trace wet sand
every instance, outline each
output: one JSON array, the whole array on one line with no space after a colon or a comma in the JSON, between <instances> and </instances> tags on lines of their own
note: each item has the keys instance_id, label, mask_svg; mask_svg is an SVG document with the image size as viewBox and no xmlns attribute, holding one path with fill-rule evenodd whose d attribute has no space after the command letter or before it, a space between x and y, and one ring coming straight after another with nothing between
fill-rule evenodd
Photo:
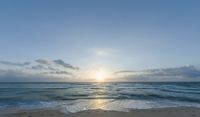
<instances>
[{"instance_id":1,"label":"wet sand","mask_svg":"<svg viewBox=\"0 0 200 117\"><path fill-rule=\"evenodd\" d=\"M18 113L0 115L0 117L200 117L200 108L186 108L182 107L180 108L172 108L154 109L138 109L132 110L128 112L109 111L105 110L89 110L76 113L72 113L68 114L63 113L57 110L38 110L26 111L16 112Z\"/></svg>"}]
</instances>

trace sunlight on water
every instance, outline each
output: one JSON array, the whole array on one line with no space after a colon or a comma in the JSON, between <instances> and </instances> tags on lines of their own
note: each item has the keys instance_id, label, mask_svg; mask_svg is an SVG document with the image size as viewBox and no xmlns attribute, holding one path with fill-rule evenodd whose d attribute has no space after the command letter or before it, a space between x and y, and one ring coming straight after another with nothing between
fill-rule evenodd
<instances>
[{"instance_id":1,"label":"sunlight on water","mask_svg":"<svg viewBox=\"0 0 200 117\"><path fill-rule=\"evenodd\" d=\"M106 109L106 103L108 103L108 101L100 99L97 99L90 102L94 105L93 106L92 108L97 109Z\"/></svg>"}]
</instances>

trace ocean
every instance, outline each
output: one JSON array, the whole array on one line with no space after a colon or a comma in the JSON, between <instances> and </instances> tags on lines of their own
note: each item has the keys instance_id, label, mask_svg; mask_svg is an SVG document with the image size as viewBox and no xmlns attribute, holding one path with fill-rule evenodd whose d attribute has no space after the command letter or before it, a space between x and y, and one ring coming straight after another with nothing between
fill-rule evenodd
<instances>
[{"instance_id":1,"label":"ocean","mask_svg":"<svg viewBox=\"0 0 200 117\"><path fill-rule=\"evenodd\" d=\"M13 112L21 110L42 109L60 109L60 111L67 113L73 113L85 110L98 109L110 110L121 111L128 111L132 109L143 109L154 108L177 107L200 107L200 83L194 83L186 82L178 83L172 82L174 83L0 83L0 113Z\"/></svg>"}]
</instances>

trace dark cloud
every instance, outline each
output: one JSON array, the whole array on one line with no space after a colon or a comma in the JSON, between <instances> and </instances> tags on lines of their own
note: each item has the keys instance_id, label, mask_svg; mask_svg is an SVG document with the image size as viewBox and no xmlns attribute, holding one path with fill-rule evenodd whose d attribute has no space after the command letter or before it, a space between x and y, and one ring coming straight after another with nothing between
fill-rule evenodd
<instances>
[{"instance_id":1,"label":"dark cloud","mask_svg":"<svg viewBox=\"0 0 200 117\"><path fill-rule=\"evenodd\" d=\"M52 63L54 62L48 60L42 59L38 59L34 61L38 63L38 65L32 66L32 69L35 70L48 70L53 71L60 70L54 66L53 65Z\"/></svg>"},{"instance_id":2,"label":"dark cloud","mask_svg":"<svg viewBox=\"0 0 200 117\"><path fill-rule=\"evenodd\" d=\"M48 70L54 71L58 71L60 69L52 67L47 67Z\"/></svg>"},{"instance_id":3,"label":"dark cloud","mask_svg":"<svg viewBox=\"0 0 200 117\"><path fill-rule=\"evenodd\" d=\"M49 72L44 72L44 74L51 74L64 75L74 75L72 73L65 71L53 71Z\"/></svg>"},{"instance_id":4,"label":"dark cloud","mask_svg":"<svg viewBox=\"0 0 200 117\"><path fill-rule=\"evenodd\" d=\"M51 65L51 62L47 60L43 59L37 59L36 62L40 64L49 65Z\"/></svg>"},{"instance_id":5,"label":"dark cloud","mask_svg":"<svg viewBox=\"0 0 200 117\"><path fill-rule=\"evenodd\" d=\"M193 81L200 80L200 69L196 67L192 66L184 66L182 67L173 68L155 69L151 69L140 71L121 71L115 72L116 75L120 75L126 79L126 80L145 81Z\"/></svg>"},{"instance_id":6,"label":"dark cloud","mask_svg":"<svg viewBox=\"0 0 200 117\"><path fill-rule=\"evenodd\" d=\"M145 72L149 75L158 76L177 76L186 77L193 78L200 77L200 70L197 68L193 66L182 66L184 67L173 68L157 69L147 70L143 72Z\"/></svg>"},{"instance_id":7,"label":"dark cloud","mask_svg":"<svg viewBox=\"0 0 200 117\"><path fill-rule=\"evenodd\" d=\"M120 71L114 72L114 74L127 73L133 73L138 71L125 70L124 71Z\"/></svg>"},{"instance_id":8,"label":"dark cloud","mask_svg":"<svg viewBox=\"0 0 200 117\"><path fill-rule=\"evenodd\" d=\"M64 66L62 67L67 68L75 70L79 70L79 68L71 65L67 63L66 64L63 60L59 59L57 60L52 61L57 65Z\"/></svg>"},{"instance_id":9,"label":"dark cloud","mask_svg":"<svg viewBox=\"0 0 200 117\"><path fill-rule=\"evenodd\" d=\"M70 81L74 79L73 76L73 74L66 71L62 71L48 72L44 72L30 73L22 70L16 69L11 69L3 70L5 69L0 69L0 82L59 82L66 81L70 80ZM61 75L63 76L60 76Z\"/></svg>"},{"instance_id":10,"label":"dark cloud","mask_svg":"<svg viewBox=\"0 0 200 117\"><path fill-rule=\"evenodd\" d=\"M62 60L60 59L52 61L47 60L43 59L37 59L36 62L40 65L32 66L32 69L37 70L43 70L41 69L45 70L58 71L60 70L56 67L62 66L61 67L72 69L75 70L79 70L79 68L71 65L71 64L66 63Z\"/></svg>"},{"instance_id":11,"label":"dark cloud","mask_svg":"<svg viewBox=\"0 0 200 117\"><path fill-rule=\"evenodd\" d=\"M42 65L36 65L31 67L33 68L31 69L36 70L47 70L47 68Z\"/></svg>"},{"instance_id":12,"label":"dark cloud","mask_svg":"<svg viewBox=\"0 0 200 117\"><path fill-rule=\"evenodd\" d=\"M3 77L1 76L6 77L18 77L27 76L25 75L29 76L26 74L28 73L26 73L21 70L17 69L11 70L13 69L3 70L5 69L0 69L0 77Z\"/></svg>"},{"instance_id":13,"label":"dark cloud","mask_svg":"<svg viewBox=\"0 0 200 117\"><path fill-rule=\"evenodd\" d=\"M14 62L4 61L0 61L1 64L12 66L16 66L21 67L26 66L32 64L29 62L21 62L23 63L18 62Z\"/></svg>"},{"instance_id":14,"label":"dark cloud","mask_svg":"<svg viewBox=\"0 0 200 117\"><path fill-rule=\"evenodd\" d=\"M33 74L25 72L24 72L21 70L4 70L0 69L0 82L59 82L66 81L66 78L62 78L58 77L60 78L53 76L49 76L38 74Z\"/></svg>"},{"instance_id":15,"label":"dark cloud","mask_svg":"<svg viewBox=\"0 0 200 117\"><path fill-rule=\"evenodd\" d=\"M4 61L0 61L0 64L2 64L5 66L12 66L10 67L4 67L0 68L0 82L41 82L45 81L46 82L50 82L70 81L80 81L78 80L77 80L75 75L73 73L77 71L71 71L70 69L74 70L78 70L78 67L76 67L72 65L66 63L62 60L56 60L52 61L44 59L38 59L33 62L34 63L26 62L14 62ZM70 68L68 69L63 69L65 68Z\"/></svg>"}]
</instances>

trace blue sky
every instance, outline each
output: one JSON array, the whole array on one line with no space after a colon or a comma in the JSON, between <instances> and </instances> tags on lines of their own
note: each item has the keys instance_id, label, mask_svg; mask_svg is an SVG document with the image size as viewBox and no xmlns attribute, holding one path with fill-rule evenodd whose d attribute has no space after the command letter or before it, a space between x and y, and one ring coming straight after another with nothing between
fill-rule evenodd
<instances>
[{"instance_id":1,"label":"blue sky","mask_svg":"<svg viewBox=\"0 0 200 117\"><path fill-rule=\"evenodd\" d=\"M156 0L83 0L28 0L4 0L0 2L0 57L1 61L17 62L34 61L38 59L43 59L51 61L60 59L71 65L77 66L86 71L102 68L107 69L112 72L124 70L139 70L159 68L163 68L176 67L192 65L199 66L200 54L198 51L200 48L199 44L200 42L199 36L200 26L200 16L198 15L200 11L200 2L195 0L167 0L169 1ZM1 65L1 69L6 68L6 66Z\"/></svg>"}]
</instances>

